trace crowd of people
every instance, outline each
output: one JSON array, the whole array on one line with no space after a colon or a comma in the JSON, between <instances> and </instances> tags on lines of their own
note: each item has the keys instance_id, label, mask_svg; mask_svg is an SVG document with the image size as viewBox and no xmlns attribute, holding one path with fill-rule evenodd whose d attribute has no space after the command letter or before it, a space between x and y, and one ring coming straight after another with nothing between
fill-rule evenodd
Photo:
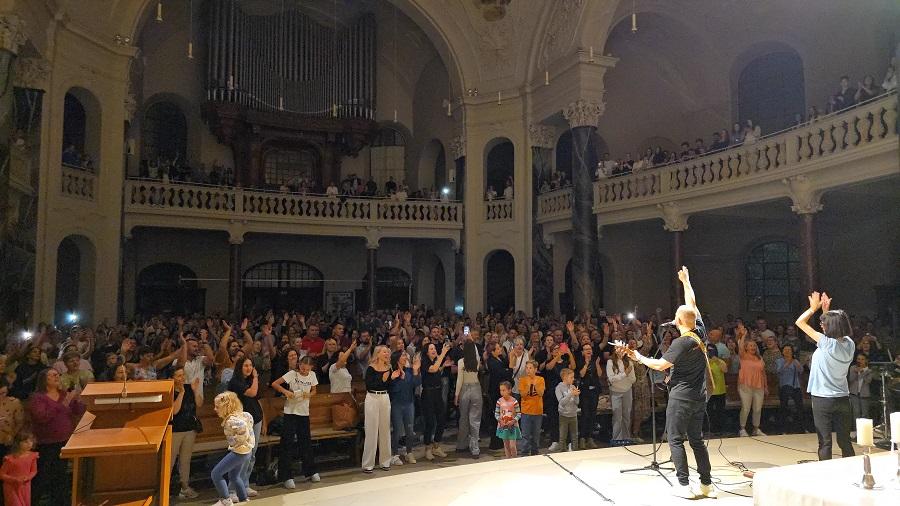
<instances>
[{"instance_id":1,"label":"crowd of people","mask_svg":"<svg viewBox=\"0 0 900 506\"><path fill-rule=\"evenodd\" d=\"M692 143L687 140L682 141L677 149L666 149L662 146L650 146L636 156L629 152L623 157L612 159L609 152L601 154L594 176L596 180L629 174L652 168L687 161L711 153L741 145L751 145L772 132L763 132L760 126L750 119L733 123L731 130L723 128L712 133L709 144L701 137L696 138ZM898 81L896 70L896 61L892 57L880 86L873 75L867 75L853 87L850 77L846 75L840 77L837 91L829 96L825 107L810 105L805 116L799 112L795 115L792 126L796 128L820 120L822 116L833 114L897 89ZM564 173L554 172L550 178L541 183L540 193L551 191L568 186Z\"/></svg>"},{"instance_id":2,"label":"crowd of people","mask_svg":"<svg viewBox=\"0 0 900 506\"><path fill-rule=\"evenodd\" d=\"M74 144L69 144L63 149L61 161L63 165L70 168L74 168L91 172L95 170L93 158L89 154L81 152L76 148ZM17 138L21 140L24 145L24 135Z\"/></svg>"},{"instance_id":3,"label":"crowd of people","mask_svg":"<svg viewBox=\"0 0 900 506\"><path fill-rule=\"evenodd\" d=\"M181 497L196 497L190 485L190 457L197 428L196 414L209 392L234 392L242 408L252 419L244 442L229 443L239 455L243 444L252 450L212 472L218 490L226 475L234 474L244 485L237 497L256 494L249 482L256 449L246 441L260 437L262 418L258 398L282 394L286 396L278 479L287 489L296 487L290 468L299 445L306 479L319 481L310 442L309 403L319 385L328 385L331 393L351 392L353 381L366 383L364 471L417 462L413 450L421 439L426 460L444 458L443 437L449 419L457 419L456 452L479 458L483 433L491 437L488 448L509 457L537 454L541 448L557 451L596 448L598 441L598 404L612 411L608 431L612 444L641 441L641 426L650 414L650 399L664 375L648 369L611 345L617 340L646 356L666 353L677 331L660 325L661 315L653 314L641 321L621 314L598 316L586 314L569 321L554 315L532 317L520 312L465 316L414 308L406 311L361 313L343 322L320 313L270 312L231 322L218 316L154 316L142 321L109 326L57 328L42 324L29 339L9 338L0 364L0 451L15 456L33 440L38 453L36 481L46 484L61 481L66 469L58 454L84 408L78 399L82 388L91 381L135 381L172 377L176 386L173 462L180 461ZM708 405L709 432L760 436L762 404L767 390L778 390L781 402L773 428L785 432L809 429L809 413L803 402L803 376L809 369L815 342L799 335L795 325L784 321L771 328L763 317L751 322L729 315L719 323L707 317L707 346L715 382ZM854 409L860 415L871 414L868 362L889 360L888 345L876 336L876 322L862 319L854 321L857 355L849 371ZM727 375L735 376L740 405L738 428L725 415ZM53 495L53 504L64 504L62 487L40 486L35 490ZM234 414L232 400L215 401L216 410L227 419ZM225 425L233 428L232 441L242 425L239 419Z\"/></svg>"}]
</instances>

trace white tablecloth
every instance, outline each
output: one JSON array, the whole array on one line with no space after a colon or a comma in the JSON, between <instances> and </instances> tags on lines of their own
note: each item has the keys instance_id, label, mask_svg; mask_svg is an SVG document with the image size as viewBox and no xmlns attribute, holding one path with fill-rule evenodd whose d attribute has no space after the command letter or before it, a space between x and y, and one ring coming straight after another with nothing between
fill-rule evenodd
<instances>
[{"instance_id":1,"label":"white tablecloth","mask_svg":"<svg viewBox=\"0 0 900 506\"><path fill-rule=\"evenodd\" d=\"M897 483L889 481L895 476L897 469L897 454L885 452L871 455L872 472L877 486L881 486L881 490L866 490L853 485L861 479L863 472L863 456L772 468L759 471L755 474L753 485L754 504L760 506L896 506L900 505L900 489L896 488Z\"/></svg>"}]
</instances>

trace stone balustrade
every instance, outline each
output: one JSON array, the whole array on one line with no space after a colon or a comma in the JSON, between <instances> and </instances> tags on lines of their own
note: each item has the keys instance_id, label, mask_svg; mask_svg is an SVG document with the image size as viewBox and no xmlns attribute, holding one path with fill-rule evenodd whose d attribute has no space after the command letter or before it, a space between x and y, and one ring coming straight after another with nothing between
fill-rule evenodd
<instances>
[{"instance_id":1,"label":"stone balustrade","mask_svg":"<svg viewBox=\"0 0 900 506\"><path fill-rule=\"evenodd\" d=\"M75 168L61 165L61 193L65 196L84 200L95 201L96 174L79 168Z\"/></svg>"},{"instance_id":2,"label":"stone balustrade","mask_svg":"<svg viewBox=\"0 0 900 506\"><path fill-rule=\"evenodd\" d=\"M514 217L513 208L514 210L514 200L510 199L502 199L498 200L486 201L484 203L485 212L484 217L487 222L513 221Z\"/></svg>"}]
</instances>

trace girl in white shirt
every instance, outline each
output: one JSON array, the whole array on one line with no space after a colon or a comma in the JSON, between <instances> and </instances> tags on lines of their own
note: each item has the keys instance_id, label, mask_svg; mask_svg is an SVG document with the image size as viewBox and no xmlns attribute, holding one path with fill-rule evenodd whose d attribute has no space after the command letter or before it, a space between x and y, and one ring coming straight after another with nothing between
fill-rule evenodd
<instances>
[{"instance_id":1,"label":"girl in white shirt","mask_svg":"<svg viewBox=\"0 0 900 506\"><path fill-rule=\"evenodd\" d=\"M633 395L632 387L636 380L634 369L631 359L626 356L623 348L617 347L615 351L615 356L607 362L607 376L609 381L612 411L613 427L613 440L628 440L632 438L630 432Z\"/></svg>"},{"instance_id":2,"label":"girl in white shirt","mask_svg":"<svg viewBox=\"0 0 900 506\"><path fill-rule=\"evenodd\" d=\"M271 384L273 388L285 396L283 424L279 448L278 478L288 490L296 488L291 471L293 460L292 455L296 453L296 444L300 449L304 476L310 481L319 482L320 478L315 465L310 433L309 406L310 400L316 393L317 378L312 369L313 361L311 357L307 356L300 359L298 370L290 370Z\"/></svg>"}]
</instances>

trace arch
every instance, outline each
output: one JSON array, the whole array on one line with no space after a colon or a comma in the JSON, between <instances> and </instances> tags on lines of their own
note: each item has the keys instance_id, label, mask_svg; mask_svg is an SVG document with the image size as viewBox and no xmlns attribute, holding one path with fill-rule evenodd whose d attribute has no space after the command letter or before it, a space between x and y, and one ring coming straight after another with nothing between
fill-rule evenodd
<instances>
[{"instance_id":1,"label":"arch","mask_svg":"<svg viewBox=\"0 0 900 506\"><path fill-rule=\"evenodd\" d=\"M135 307L137 314L147 315L162 314L182 314L205 313L205 289L198 287L197 277L194 271L182 264L166 262L162 262L147 266L140 271L137 278Z\"/></svg>"},{"instance_id":2,"label":"arch","mask_svg":"<svg viewBox=\"0 0 900 506\"><path fill-rule=\"evenodd\" d=\"M749 312L760 313L794 313L799 309L801 298L801 267L799 250L794 244L782 239L773 239L759 243L746 254L744 262L746 307Z\"/></svg>"},{"instance_id":3,"label":"arch","mask_svg":"<svg viewBox=\"0 0 900 506\"><path fill-rule=\"evenodd\" d=\"M64 96L62 143L63 150L62 163L67 166L81 168L87 170L98 171L100 166L101 142L101 103L94 94L84 88L75 86L69 89Z\"/></svg>"},{"instance_id":4,"label":"arch","mask_svg":"<svg viewBox=\"0 0 900 506\"><path fill-rule=\"evenodd\" d=\"M141 126L141 158L147 160L173 160L177 158L183 162L187 160L188 150L188 126L187 117L183 109L177 103L167 100L160 100L154 102L144 109Z\"/></svg>"},{"instance_id":5,"label":"arch","mask_svg":"<svg viewBox=\"0 0 900 506\"><path fill-rule=\"evenodd\" d=\"M85 236L78 234L73 234L62 239L57 247L56 286L56 292L54 308L55 320L60 323L75 323L67 318L69 314L77 315L77 322L91 323L94 310L94 295L96 264L96 249L93 242Z\"/></svg>"},{"instance_id":6,"label":"arch","mask_svg":"<svg viewBox=\"0 0 900 506\"><path fill-rule=\"evenodd\" d=\"M486 311L504 313L515 308L515 287L516 283L515 274L515 260L510 252L502 249L490 251L485 257L484 264L485 281L484 285L485 293L484 299Z\"/></svg>"},{"instance_id":7,"label":"arch","mask_svg":"<svg viewBox=\"0 0 900 506\"><path fill-rule=\"evenodd\" d=\"M284 310L298 310L307 312L322 309L324 301L324 277L319 269L304 262L284 260L274 260L257 264L247 269L242 276L242 299L245 310L258 310L264 308L272 308L277 311Z\"/></svg>"},{"instance_id":8,"label":"arch","mask_svg":"<svg viewBox=\"0 0 900 506\"><path fill-rule=\"evenodd\" d=\"M749 119L760 125L763 134L779 131L795 124L795 115L804 116L806 106L803 61L798 52L786 44L774 42L764 42L756 45L745 51L736 59L732 69L732 101L735 121L744 121Z\"/></svg>"},{"instance_id":9,"label":"arch","mask_svg":"<svg viewBox=\"0 0 900 506\"><path fill-rule=\"evenodd\" d=\"M507 182L511 178L515 176L515 148L513 143L510 139L503 137L499 137L491 140L485 145L484 152L485 192L491 187L496 191L498 195L502 195Z\"/></svg>"},{"instance_id":10,"label":"arch","mask_svg":"<svg viewBox=\"0 0 900 506\"><path fill-rule=\"evenodd\" d=\"M418 176L419 186L424 188L433 187L438 191L442 188L447 185L446 154L444 147L440 140L436 139L432 139L425 145L419 158Z\"/></svg>"}]
</instances>

